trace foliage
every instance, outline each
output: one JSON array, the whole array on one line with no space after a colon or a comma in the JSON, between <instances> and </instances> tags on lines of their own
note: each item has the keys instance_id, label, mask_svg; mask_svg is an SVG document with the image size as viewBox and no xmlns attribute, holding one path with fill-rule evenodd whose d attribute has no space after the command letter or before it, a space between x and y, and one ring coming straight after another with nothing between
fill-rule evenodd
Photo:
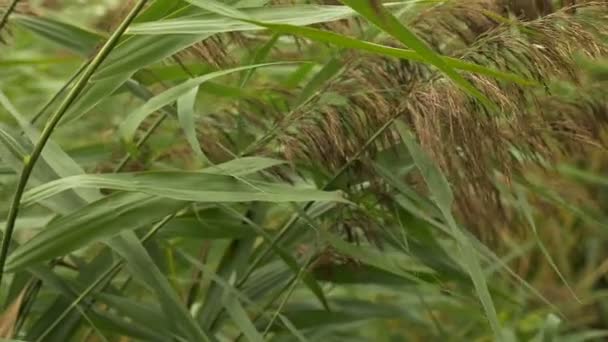
<instances>
[{"instance_id":1,"label":"foliage","mask_svg":"<svg viewBox=\"0 0 608 342\"><path fill-rule=\"evenodd\" d=\"M608 32L606 3L590 2L527 21L512 14L520 12L503 0L399 1L132 0L98 1L2 1L0 76L0 210L7 216L0 255L1 302L0 337L28 341L111 341L115 340L176 341L440 340L563 341L602 340L606 335L606 229L608 225L606 130L608 119Z\"/></svg>"}]
</instances>

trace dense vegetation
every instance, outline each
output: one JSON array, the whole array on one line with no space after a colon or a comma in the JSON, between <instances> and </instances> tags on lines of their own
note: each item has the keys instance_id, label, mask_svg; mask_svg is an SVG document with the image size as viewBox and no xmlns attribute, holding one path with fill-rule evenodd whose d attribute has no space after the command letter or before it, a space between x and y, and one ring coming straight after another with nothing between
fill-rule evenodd
<instances>
[{"instance_id":1,"label":"dense vegetation","mask_svg":"<svg viewBox=\"0 0 608 342\"><path fill-rule=\"evenodd\" d=\"M0 210L5 216L0 254L0 338L22 341L429 341L603 341L608 335L608 231L608 134L608 4L604 1L423 0L135 0L125 1L0 0Z\"/></svg>"}]
</instances>

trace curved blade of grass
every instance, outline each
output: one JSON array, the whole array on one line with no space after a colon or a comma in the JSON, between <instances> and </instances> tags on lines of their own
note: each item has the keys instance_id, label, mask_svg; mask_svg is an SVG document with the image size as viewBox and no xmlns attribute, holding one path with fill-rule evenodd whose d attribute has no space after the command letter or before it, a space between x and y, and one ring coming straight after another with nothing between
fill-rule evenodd
<instances>
[{"instance_id":1,"label":"curved blade of grass","mask_svg":"<svg viewBox=\"0 0 608 342\"><path fill-rule=\"evenodd\" d=\"M457 84L470 94L491 108L495 105L453 69L457 68L461 69L465 68L474 69L469 71L490 73L492 77L502 76L512 81L522 82L529 85L537 83L512 74L498 71L471 63L464 62L454 58L449 58L438 55L413 33L403 25L389 12L383 6L375 7L372 2L357 0L342 1L380 28L396 38L413 50L407 50L385 47L381 45L370 43L326 31L298 26L308 25L304 23L294 23L287 20L277 23L259 18L243 10L237 10L226 5L220 4L214 0L209 1L199 0L187 0L192 4L226 17L261 26L277 32L301 35L306 34L305 38L318 39L325 42L348 48L359 48L364 47L375 50L370 52L378 52L377 47L382 47L384 51L399 50L400 56L393 56L432 64L445 73Z\"/></svg>"},{"instance_id":2,"label":"curved blade of grass","mask_svg":"<svg viewBox=\"0 0 608 342\"><path fill-rule=\"evenodd\" d=\"M258 64L264 62L277 42L280 36L279 34L274 34L265 44L258 49L256 51L251 58L250 64ZM251 69L246 71L247 72L242 73L241 78L239 83L241 88L244 88L249 81L253 75L255 69Z\"/></svg>"},{"instance_id":3,"label":"curved blade of grass","mask_svg":"<svg viewBox=\"0 0 608 342\"><path fill-rule=\"evenodd\" d=\"M473 247L480 258L490 263L489 269L493 272L494 269L503 269L518 283L524 286L533 295L553 310L559 313L559 309L528 282L519 275L503 260L494 253L494 252L477 240L471 235L469 235ZM432 217L424 210L419 209L416 205L405 199L405 197L395 197L396 202L409 212L439 229L447 235L455 239L456 237L451 229L443 223Z\"/></svg>"},{"instance_id":4,"label":"curved blade of grass","mask_svg":"<svg viewBox=\"0 0 608 342\"><path fill-rule=\"evenodd\" d=\"M64 323L56 329L53 328L54 322L61 314L74 298L78 297L78 290L83 283L88 283L98 276L105 268L111 264L112 258L109 252L105 251L94 257L90 262L89 267L80 270L74 279L67 280L61 276L56 275L51 268L43 265L36 265L28 269L32 274L39 278L44 285L50 287L60 295L55 300L40 316L31 327L28 328L26 337L29 341L48 340L58 340L62 341L67 340L78 330L83 322L83 319L90 322L95 321L97 326L99 322L94 312L86 312L86 305L75 305L71 311L67 313L64 319ZM73 261L80 265L80 258L74 258ZM116 327L119 332L123 330Z\"/></svg>"},{"instance_id":5,"label":"curved blade of grass","mask_svg":"<svg viewBox=\"0 0 608 342\"><path fill-rule=\"evenodd\" d=\"M192 34L211 34L236 31L260 30L260 27L254 24L245 22L236 18L247 18L252 20L274 24L309 25L339 20L358 15L355 11L346 6L336 6L303 4L287 6L273 6L265 7L237 8L222 3L218 1L187 0L192 4L210 12L205 14L159 21L135 24L129 29L128 33L141 35ZM393 4L397 6L402 6L402 4Z\"/></svg>"},{"instance_id":6,"label":"curved blade of grass","mask_svg":"<svg viewBox=\"0 0 608 342\"><path fill-rule=\"evenodd\" d=\"M210 12L219 14L228 18L242 16L244 12L233 7L229 5L223 4L214 0L184 0L187 2ZM294 10L293 6L288 8L291 10Z\"/></svg>"},{"instance_id":7,"label":"curved blade of grass","mask_svg":"<svg viewBox=\"0 0 608 342\"><path fill-rule=\"evenodd\" d=\"M30 204L42 200L66 190L74 188L89 188L98 189L102 188L132 192L141 192L151 195L178 200L200 202L240 202L257 201L282 202L321 201L333 201L346 202L338 191L331 192L299 187L278 183L272 183L254 180L249 180L245 183L231 176L210 174L198 172L177 172L153 172L74 176L56 180L32 189L24 195L23 204Z\"/></svg>"},{"instance_id":8,"label":"curved blade of grass","mask_svg":"<svg viewBox=\"0 0 608 342\"><path fill-rule=\"evenodd\" d=\"M58 257L115 235L124 230L132 230L157 221L166 216L184 207L187 203L154 197L139 193L117 193L92 203L68 215L53 221L41 232L14 250L9 256L7 263L7 271L13 271L18 270L36 263Z\"/></svg>"},{"instance_id":9,"label":"curved blade of grass","mask_svg":"<svg viewBox=\"0 0 608 342\"><path fill-rule=\"evenodd\" d=\"M263 67L287 64L290 62L279 62L275 63L268 63L244 66L213 72L184 82L163 92L147 101L145 104L128 115L119 127L119 131L124 141L128 143L132 141L135 133L140 124L144 121L146 117L155 111L175 101L180 97L186 94L196 87L210 80L236 72Z\"/></svg>"},{"instance_id":10,"label":"curved blade of grass","mask_svg":"<svg viewBox=\"0 0 608 342\"><path fill-rule=\"evenodd\" d=\"M322 69L317 73L314 76L304 87L298 96L293 106L297 106L305 103L327 83L330 80L338 74L343 68L343 63L338 57L334 57L324 65Z\"/></svg>"},{"instance_id":11,"label":"curved blade of grass","mask_svg":"<svg viewBox=\"0 0 608 342\"><path fill-rule=\"evenodd\" d=\"M54 311L54 313L62 312L58 315L45 315L43 319L51 318L50 324L45 324L45 330L37 337L36 341L42 341L72 313L76 307L80 311L89 309L89 305L79 307L83 300L99 288L103 287L108 282L119 272L124 264L123 260L114 262L107 268L104 266L99 267L99 262L103 262L104 256L109 254L107 250L97 256L80 274L91 274L80 282L90 284L79 293L74 293L69 288L65 290L62 281L54 273L45 269L40 270L41 266L34 266L30 268L30 271L46 283L50 283L70 300L69 306L66 304ZM113 328L109 331L126 331L126 334L136 336L150 334L146 329L138 329L134 326L126 326L120 322L111 319L111 316L103 316L106 322ZM173 214L167 216L153 226L142 239L142 242L148 241L152 237L169 221L175 216ZM159 340L163 341L165 339L156 339L159 337L156 333L151 340ZM180 332L175 331L173 336L178 337ZM113 239L118 240L123 239L120 236ZM167 323L174 322L168 319Z\"/></svg>"},{"instance_id":12,"label":"curved blade of grass","mask_svg":"<svg viewBox=\"0 0 608 342\"><path fill-rule=\"evenodd\" d=\"M134 72L114 75L111 77L105 78L102 80L89 83L85 88L82 93L66 113L64 120L60 123L71 123L81 118L85 115L98 104L112 95L126 82L131 78Z\"/></svg>"},{"instance_id":13,"label":"curved blade of grass","mask_svg":"<svg viewBox=\"0 0 608 342\"><path fill-rule=\"evenodd\" d=\"M200 162L206 165L210 164L210 162L203 152L196 134L194 112L197 93L199 89L197 85L185 94L178 98L177 103L178 120L186 138L193 152Z\"/></svg>"},{"instance_id":14,"label":"curved blade of grass","mask_svg":"<svg viewBox=\"0 0 608 342\"><path fill-rule=\"evenodd\" d=\"M66 48L82 56L88 56L102 40L106 38L101 34L78 27L70 23L66 23L45 17L35 16L15 15L13 19L17 24L43 38L64 48Z\"/></svg>"},{"instance_id":15,"label":"curved blade of grass","mask_svg":"<svg viewBox=\"0 0 608 342\"><path fill-rule=\"evenodd\" d=\"M562 323L562 320L558 317L551 313L549 313L536 336L530 341L535 342L547 342L556 341L558 336L559 327Z\"/></svg>"},{"instance_id":16,"label":"curved blade of grass","mask_svg":"<svg viewBox=\"0 0 608 342\"><path fill-rule=\"evenodd\" d=\"M458 226L451 212L454 198L448 181L438 168L419 146L412 134L404 123L397 121L396 123L397 129L401 138L405 144L425 181L434 201L437 205L441 212L456 240L463 265L469 274L473 282L476 291L485 311L496 340L502 341L503 339L501 326L499 322L494 304L488 288L486 280L473 244Z\"/></svg>"},{"instance_id":17,"label":"curved blade of grass","mask_svg":"<svg viewBox=\"0 0 608 342\"><path fill-rule=\"evenodd\" d=\"M131 75L136 71L171 56L188 47L209 37L210 33L201 35L175 35L153 36L133 36L121 43L95 75L92 78L93 82L121 74L127 73Z\"/></svg>"},{"instance_id":18,"label":"curved blade of grass","mask_svg":"<svg viewBox=\"0 0 608 342\"><path fill-rule=\"evenodd\" d=\"M256 241L256 237L251 238L237 239L233 240L224 248L221 256L217 261L217 266L214 272L218 277L229 281L238 276L249 262L251 251ZM211 331L216 332L220 331L221 327L220 323L224 307L222 299L225 289L217 283L212 283L207 290L203 300L203 304L197 315L197 319L201 325ZM250 207L259 208L259 204L254 203Z\"/></svg>"},{"instance_id":19,"label":"curved blade of grass","mask_svg":"<svg viewBox=\"0 0 608 342\"><path fill-rule=\"evenodd\" d=\"M147 0L139 0L120 23L109 38L95 55L85 69L79 79L70 90L56 110L49 118L29 158L24 163L23 169L20 174L7 217L7 222L0 249L0 283L4 273L6 258L8 254L12 240L15 222L20 210L22 197L37 160L41 157L44 148L56 127L76 98L81 94L90 78L96 70L110 53L119 41L123 33L140 11L146 4Z\"/></svg>"},{"instance_id":20,"label":"curved blade of grass","mask_svg":"<svg viewBox=\"0 0 608 342\"><path fill-rule=\"evenodd\" d=\"M246 337L248 341L259 342L265 341L260 333L255 327L248 315L242 306L238 299L228 292L224 292L223 297L223 304L227 312L231 317L233 321L241 331Z\"/></svg>"},{"instance_id":21,"label":"curved blade of grass","mask_svg":"<svg viewBox=\"0 0 608 342\"><path fill-rule=\"evenodd\" d=\"M97 104L112 94L137 71L151 64L166 58L209 36L205 35L167 35L160 37L131 37L120 43L92 77L93 82L89 84L65 115L68 120L74 120L85 114ZM88 56L105 37L74 25L42 17L16 16L17 21L25 28L33 32L46 40L84 56Z\"/></svg>"}]
</instances>

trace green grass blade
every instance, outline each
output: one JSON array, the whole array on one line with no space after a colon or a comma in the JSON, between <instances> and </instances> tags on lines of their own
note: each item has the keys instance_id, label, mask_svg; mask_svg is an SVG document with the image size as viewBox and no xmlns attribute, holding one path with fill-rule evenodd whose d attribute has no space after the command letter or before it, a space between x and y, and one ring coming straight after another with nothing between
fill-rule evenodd
<instances>
[{"instance_id":1,"label":"green grass blade","mask_svg":"<svg viewBox=\"0 0 608 342\"><path fill-rule=\"evenodd\" d=\"M40 233L20 246L8 256L7 271L18 270L36 263L64 255L78 249L114 236L125 230L133 230L154 222L184 207L186 204L178 201L168 200L137 193L117 193L90 204L68 215L53 221Z\"/></svg>"},{"instance_id":2,"label":"green grass blade","mask_svg":"<svg viewBox=\"0 0 608 342\"><path fill-rule=\"evenodd\" d=\"M271 183L263 181L251 180L244 182L242 177L237 178L230 176L210 174L200 172L162 171L160 172L126 173L117 174L83 175L64 178L53 181L27 191L23 200L24 205L34 203L69 189L76 188L110 189L131 192L140 192L155 196L179 200L205 203L220 202L240 202L257 201L282 202L321 201L333 201L346 202L338 191L323 191L280 183Z\"/></svg>"},{"instance_id":3,"label":"green grass blade","mask_svg":"<svg viewBox=\"0 0 608 342\"><path fill-rule=\"evenodd\" d=\"M206 165L210 165L210 162L203 152L196 134L195 107L196 99L199 88L196 86L186 93L177 99L177 104L178 120L186 138L193 152L200 162Z\"/></svg>"},{"instance_id":4,"label":"green grass blade","mask_svg":"<svg viewBox=\"0 0 608 342\"><path fill-rule=\"evenodd\" d=\"M128 233L124 233L119 237L113 238L110 243L113 249L125 259L127 267L133 276L137 278L145 285L152 289L156 294L162 306L167 313L168 317L179 330L177 331L189 340L194 341L212 341L213 339L199 327L196 323L167 280L153 261L148 253L137 238L133 232Z\"/></svg>"},{"instance_id":5,"label":"green grass blade","mask_svg":"<svg viewBox=\"0 0 608 342\"><path fill-rule=\"evenodd\" d=\"M231 317L233 321L237 326L244 334L248 341L257 342L261 342L265 340L260 333L255 327L240 303L233 295L228 292L224 292L223 299L223 304L226 310Z\"/></svg>"},{"instance_id":6,"label":"green grass blade","mask_svg":"<svg viewBox=\"0 0 608 342\"><path fill-rule=\"evenodd\" d=\"M129 29L128 33L136 35L199 34L212 34L239 31L245 31L260 30L260 26L240 20L245 18L261 22L266 22L270 24L287 24L300 26L317 24L334 21L351 17L358 13L346 6L330 6L303 4L290 6L278 6L239 8L223 4L218 1L189 1L194 5L212 12L188 17L187 16L152 22L135 24Z\"/></svg>"},{"instance_id":7,"label":"green grass blade","mask_svg":"<svg viewBox=\"0 0 608 342\"><path fill-rule=\"evenodd\" d=\"M138 70L169 57L190 46L209 37L209 34L201 35L166 35L161 37L155 36L135 36L131 37L118 46L92 78L93 81L96 81L122 74L127 74L131 75Z\"/></svg>"},{"instance_id":8,"label":"green grass blade","mask_svg":"<svg viewBox=\"0 0 608 342\"><path fill-rule=\"evenodd\" d=\"M84 29L71 24L45 17L17 15L12 19L20 26L34 33L42 38L62 47L74 52L82 56L88 56L95 48L105 37L101 34Z\"/></svg>"},{"instance_id":9,"label":"green grass blade","mask_svg":"<svg viewBox=\"0 0 608 342\"><path fill-rule=\"evenodd\" d=\"M201 172L212 174L236 176L244 176L258 172L276 166L285 164L286 162L281 160L263 157L242 157L240 158L236 158L224 163L215 165L202 169Z\"/></svg>"},{"instance_id":10,"label":"green grass blade","mask_svg":"<svg viewBox=\"0 0 608 342\"><path fill-rule=\"evenodd\" d=\"M539 85L534 81L528 80L517 75L470 63L458 59L438 55L434 52L423 42L385 9L381 9L382 18L378 17L367 1L359 0L344 1L359 13L390 34L399 39L413 50L407 50L394 48L367 42L327 31L302 26L318 23L314 21L306 22L304 14L291 20L282 16L273 16L265 17L241 10L236 10L225 5L219 4L215 1L201 1L190 1L196 5L222 15L224 20L234 20L267 28L279 33L298 35L313 40L332 44L344 48L352 48L394 57L429 63L446 73L452 80L470 94L490 107L496 106L453 69L458 69L477 73L527 85ZM192 22L188 25L182 25L186 27L192 27ZM330 6L335 9L340 6ZM292 12L297 15L297 10ZM234 29L238 31L244 28ZM331 20L340 19L336 17Z\"/></svg>"},{"instance_id":11,"label":"green grass blade","mask_svg":"<svg viewBox=\"0 0 608 342\"><path fill-rule=\"evenodd\" d=\"M334 57L327 63L323 67L304 87L298 96L296 100L294 105L297 106L305 103L313 96L328 82L338 74L343 68L343 63L338 57Z\"/></svg>"},{"instance_id":12,"label":"green grass blade","mask_svg":"<svg viewBox=\"0 0 608 342\"><path fill-rule=\"evenodd\" d=\"M355 49L389 57L404 59L419 62L426 62L425 58L413 50L397 48L378 44L356 39L333 32L307 27L303 27L281 24L270 24L263 22L256 22L256 24L267 28L275 32L286 34L291 34L309 39L315 41L331 44L342 48ZM512 73L505 72L460 60L455 58L443 56L439 56L445 64L452 68L464 71L467 71L516 83L527 86L539 85L535 81L527 79Z\"/></svg>"},{"instance_id":13,"label":"green grass blade","mask_svg":"<svg viewBox=\"0 0 608 342\"><path fill-rule=\"evenodd\" d=\"M396 121L397 128L401 138L407 147L425 181L434 201L441 211L443 216L456 239L464 268L467 270L474 284L478 296L485 310L486 315L494 333L495 339L502 342L502 329L498 319L495 306L489 291L486 280L474 247L468 238L457 224L451 212L454 198L449 184L447 180L436 165L432 161L422 150L405 124Z\"/></svg>"},{"instance_id":14,"label":"green grass blade","mask_svg":"<svg viewBox=\"0 0 608 342\"><path fill-rule=\"evenodd\" d=\"M181 97L189 93L193 89L210 80L237 72L256 68L280 65L287 63L267 63L247 66L243 66L214 72L195 78L186 81L165 91L149 100L143 105L128 115L119 127L119 131L124 141L128 143L132 142L132 140L139 125L153 112L175 101Z\"/></svg>"},{"instance_id":15,"label":"green grass blade","mask_svg":"<svg viewBox=\"0 0 608 342\"><path fill-rule=\"evenodd\" d=\"M255 242L255 237L250 238L238 239L233 240L223 249L222 256L219 258L217 267L214 272L218 277L229 281L234 277L239 275L247 264L249 260L252 248ZM224 308L222 299L225 289L221 283L215 282L210 286L205 295L202 307L197 314L197 319L203 328L214 332L220 329L219 322ZM255 203L251 205L255 208L259 208L261 206Z\"/></svg>"}]
</instances>

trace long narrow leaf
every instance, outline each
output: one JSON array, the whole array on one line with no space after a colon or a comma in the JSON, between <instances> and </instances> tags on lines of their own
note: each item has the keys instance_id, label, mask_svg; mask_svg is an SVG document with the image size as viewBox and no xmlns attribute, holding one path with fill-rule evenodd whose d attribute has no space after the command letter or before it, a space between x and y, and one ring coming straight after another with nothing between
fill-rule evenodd
<instances>
[{"instance_id":1,"label":"long narrow leaf","mask_svg":"<svg viewBox=\"0 0 608 342\"><path fill-rule=\"evenodd\" d=\"M64 255L89 245L94 242L109 238L123 231L136 229L159 220L164 217L184 207L186 203L154 197L139 193L118 193L90 204L68 215L53 221L40 233L20 246L8 256L7 271L14 271L36 263Z\"/></svg>"},{"instance_id":2,"label":"long narrow leaf","mask_svg":"<svg viewBox=\"0 0 608 342\"><path fill-rule=\"evenodd\" d=\"M177 103L178 119L185 136L192 150L199 160L201 162L206 164L210 163L208 159L203 152L196 135L195 119L194 106L195 108L196 96L199 89L197 85L185 94L178 98Z\"/></svg>"},{"instance_id":3,"label":"long narrow leaf","mask_svg":"<svg viewBox=\"0 0 608 342\"><path fill-rule=\"evenodd\" d=\"M139 126L145 119L149 115L155 111L175 101L189 92L196 87L206 82L215 78L227 75L231 73L263 67L281 65L286 63L277 62L279 63L269 63L238 67L210 73L184 82L152 98L139 108L129 114L127 118L120 125L119 130L124 141L131 142L136 131Z\"/></svg>"},{"instance_id":4,"label":"long narrow leaf","mask_svg":"<svg viewBox=\"0 0 608 342\"><path fill-rule=\"evenodd\" d=\"M133 232L126 232L115 238L111 242L112 248L118 252L127 262L127 266L136 277L145 285L154 290L163 307L167 312L174 325L182 330L184 336L193 341L212 341L208 334L203 331L195 321L172 288L164 275L160 271Z\"/></svg>"},{"instance_id":5,"label":"long narrow leaf","mask_svg":"<svg viewBox=\"0 0 608 342\"><path fill-rule=\"evenodd\" d=\"M254 180L243 182L241 177L235 178L231 176L211 174L199 172L152 172L97 175L85 175L75 176L59 179L29 190L24 196L23 203L28 204L43 200L66 190L74 188L111 189L132 192L140 192L155 196L178 200L200 202L236 202L259 201L282 202L321 201L344 201L339 192L329 192L277 183L272 183Z\"/></svg>"},{"instance_id":6,"label":"long narrow leaf","mask_svg":"<svg viewBox=\"0 0 608 342\"><path fill-rule=\"evenodd\" d=\"M501 326L499 322L493 300L488 289L487 283L474 247L465 234L461 231L452 215L453 195L448 182L437 166L431 160L422 150L405 124L401 122L396 122L397 128L400 135L421 173L433 197L433 201L436 203L448 225L455 237L464 267L468 272L474 284L479 298L486 312L487 317L494 332L495 338L500 341L503 339Z\"/></svg>"}]
</instances>

